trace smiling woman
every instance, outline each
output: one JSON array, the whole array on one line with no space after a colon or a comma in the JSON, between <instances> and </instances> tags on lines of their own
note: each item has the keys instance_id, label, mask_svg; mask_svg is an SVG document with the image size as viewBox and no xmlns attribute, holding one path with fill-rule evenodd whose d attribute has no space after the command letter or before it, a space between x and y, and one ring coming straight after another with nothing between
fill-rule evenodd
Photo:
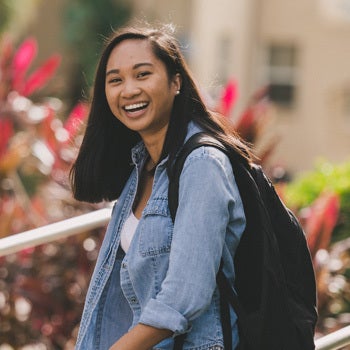
<instances>
[{"instance_id":1,"label":"smiling woman","mask_svg":"<svg viewBox=\"0 0 350 350\"><path fill-rule=\"evenodd\" d=\"M105 90L108 103L113 114L126 126L130 129L138 132L144 141L153 162L157 163L160 157L168 125L175 96L180 89L180 75L176 74L171 77L168 76L165 64L161 60L157 58L153 52L150 42L139 39L129 39L122 42L113 49L108 60L106 70L106 81Z\"/></svg>"},{"instance_id":2,"label":"smiling woman","mask_svg":"<svg viewBox=\"0 0 350 350\"><path fill-rule=\"evenodd\" d=\"M171 218L168 205L168 186L174 160L186 140L196 133L204 131L232 149L246 166L250 165L251 155L249 148L223 123L223 118L208 110L200 95L175 39L167 26L159 29L126 27L112 35L101 56L96 75L88 124L78 156L71 172L72 188L76 199L93 202L117 199L91 280L82 318L76 349L140 350L145 349L224 349L224 340L220 318L220 297L215 278L222 260L228 280L234 282L234 253L245 226L245 215L229 159L222 151L207 145L192 152L186 161L180 180L178 209L175 221ZM225 344L225 349L236 348L239 340L235 312L231 309L232 344Z\"/></svg>"}]
</instances>

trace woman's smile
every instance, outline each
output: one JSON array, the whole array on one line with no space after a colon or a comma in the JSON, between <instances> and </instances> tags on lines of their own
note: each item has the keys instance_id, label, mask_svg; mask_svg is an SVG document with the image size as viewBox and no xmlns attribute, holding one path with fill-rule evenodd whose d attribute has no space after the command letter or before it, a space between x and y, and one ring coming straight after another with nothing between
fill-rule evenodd
<instances>
[{"instance_id":1,"label":"woman's smile","mask_svg":"<svg viewBox=\"0 0 350 350\"><path fill-rule=\"evenodd\" d=\"M149 107L149 102L139 102L131 104L130 104L123 106L123 108L127 116L131 118L136 118L142 116L147 110L148 105Z\"/></svg>"},{"instance_id":2,"label":"woman's smile","mask_svg":"<svg viewBox=\"0 0 350 350\"><path fill-rule=\"evenodd\" d=\"M126 112L133 112L141 110L144 110L148 105L148 103L146 102L138 102L140 103L136 103L129 105L127 105L123 107Z\"/></svg>"}]
</instances>

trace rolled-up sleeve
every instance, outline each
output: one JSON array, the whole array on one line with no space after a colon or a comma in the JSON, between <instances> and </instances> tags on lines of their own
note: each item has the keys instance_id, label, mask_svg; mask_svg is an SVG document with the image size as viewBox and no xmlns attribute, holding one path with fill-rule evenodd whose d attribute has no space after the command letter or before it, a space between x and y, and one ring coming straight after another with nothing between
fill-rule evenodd
<instances>
[{"instance_id":1,"label":"rolled-up sleeve","mask_svg":"<svg viewBox=\"0 0 350 350\"><path fill-rule=\"evenodd\" d=\"M216 274L219 268L228 224L234 214L235 201L239 195L229 160L221 151L210 147L201 147L193 152L186 160L180 180L179 191L179 203L173 231L168 271L161 285L161 289L157 296L149 301L141 314L140 323L171 330L176 334L187 332L191 326L191 322L203 313L210 305L216 286Z\"/></svg>"}]
</instances>

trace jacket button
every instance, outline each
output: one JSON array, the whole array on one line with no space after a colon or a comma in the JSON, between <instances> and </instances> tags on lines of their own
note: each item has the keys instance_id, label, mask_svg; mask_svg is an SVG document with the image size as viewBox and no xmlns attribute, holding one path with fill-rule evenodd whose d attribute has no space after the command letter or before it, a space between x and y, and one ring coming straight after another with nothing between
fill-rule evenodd
<instances>
[{"instance_id":1,"label":"jacket button","mask_svg":"<svg viewBox=\"0 0 350 350\"><path fill-rule=\"evenodd\" d=\"M127 266L127 265L124 261L122 264L122 268L124 268L124 270Z\"/></svg>"},{"instance_id":2,"label":"jacket button","mask_svg":"<svg viewBox=\"0 0 350 350\"><path fill-rule=\"evenodd\" d=\"M137 301L136 297L131 297L130 299L130 303L134 303L133 304L137 302Z\"/></svg>"}]
</instances>

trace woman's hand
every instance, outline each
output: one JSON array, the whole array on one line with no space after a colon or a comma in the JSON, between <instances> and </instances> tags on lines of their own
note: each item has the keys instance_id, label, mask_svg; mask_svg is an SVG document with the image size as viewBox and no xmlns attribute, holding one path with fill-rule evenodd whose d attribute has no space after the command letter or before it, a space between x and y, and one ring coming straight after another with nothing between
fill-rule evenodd
<instances>
[{"instance_id":1,"label":"woman's hand","mask_svg":"<svg viewBox=\"0 0 350 350\"><path fill-rule=\"evenodd\" d=\"M115 343L111 346L110 350L148 350L150 349L164 339L172 336L173 332L169 330L165 329L161 329L146 325L142 324L138 324Z\"/></svg>"}]
</instances>

